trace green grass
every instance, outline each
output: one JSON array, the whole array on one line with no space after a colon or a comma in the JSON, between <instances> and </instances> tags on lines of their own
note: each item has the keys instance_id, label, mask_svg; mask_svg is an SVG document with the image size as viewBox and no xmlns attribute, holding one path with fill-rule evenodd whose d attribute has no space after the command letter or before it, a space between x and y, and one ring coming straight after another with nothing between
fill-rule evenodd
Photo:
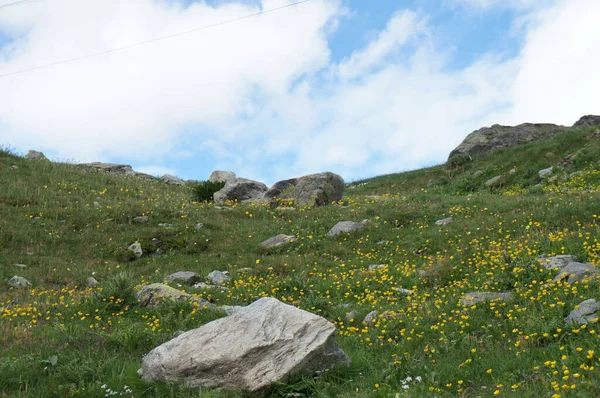
<instances>
[{"instance_id":1,"label":"green grass","mask_svg":"<svg viewBox=\"0 0 600 398\"><path fill-rule=\"evenodd\" d=\"M307 378L271 387L266 396L356 397L489 396L549 397L554 395L574 397L594 396L600 387L598 324L567 328L563 318L583 299L600 298L599 280L573 285L545 285L556 274L539 266L536 259L539 254L574 254L581 261L600 265L600 140L590 138L592 129L571 130L544 141L477 156L467 161L349 183L343 203L308 210L286 211L264 205L233 205L231 210L217 210L212 204L192 202L193 188L166 185L162 182L83 171L73 165L25 160L4 149L0 154L0 397L104 397L109 389L134 397L240 397L244 394L144 383L136 374L144 354L172 337L176 331L192 329L225 315L184 302L153 308L137 307L133 293L146 283L160 282L175 271L194 271L205 277L212 270L229 270L232 276L227 292L185 289L219 305L244 305L267 295L328 318L338 326L338 341L353 361L350 368L335 369L316 379ZM458 302L467 291L513 291L513 301L488 302L465 308ZM331 239L324 236L338 220L370 220L366 229ZM273 250L261 250L257 244L278 233L297 235L297 241ZM34 286L28 290L14 290L4 283L14 275L26 277ZM135 241L141 242L146 254L137 260L127 255L126 248ZM552 166L556 180L539 182L537 171ZM372 325L361 324L363 317L375 309L381 314ZM491 188L484 183L496 174L505 176L501 185ZM93 275L100 283L100 288L85 288L85 279ZM441 228L433 222L452 215L454 222ZM411 297L401 294L395 288L413 289ZM351 309L358 313L353 322L345 319ZM369 264L385 264L384 268L368 271ZM148 216L148 222L135 222L140 215ZM13 267L15 263L27 264L26 270Z\"/></svg>"}]
</instances>

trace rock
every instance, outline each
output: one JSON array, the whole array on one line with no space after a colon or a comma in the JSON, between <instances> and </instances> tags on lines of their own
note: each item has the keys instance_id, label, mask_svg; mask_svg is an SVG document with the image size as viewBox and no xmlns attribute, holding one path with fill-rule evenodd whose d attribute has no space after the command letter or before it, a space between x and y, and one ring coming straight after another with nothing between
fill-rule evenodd
<instances>
[{"instance_id":1,"label":"rock","mask_svg":"<svg viewBox=\"0 0 600 398\"><path fill-rule=\"evenodd\" d=\"M167 184L174 185L185 185L185 182L181 179L177 177L167 174L166 174L159 178Z\"/></svg>"},{"instance_id":2,"label":"rock","mask_svg":"<svg viewBox=\"0 0 600 398\"><path fill-rule=\"evenodd\" d=\"M27 265L23 264L13 264L14 267L21 269L26 269L27 267Z\"/></svg>"},{"instance_id":3,"label":"rock","mask_svg":"<svg viewBox=\"0 0 600 398\"><path fill-rule=\"evenodd\" d=\"M79 164L79 166L118 175L127 176L134 176L138 177L155 178L152 176L147 174L134 171L130 165L109 163L97 162L87 163Z\"/></svg>"},{"instance_id":4,"label":"rock","mask_svg":"<svg viewBox=\"0 0 600 398\"><path fill-rule=\"evenodd\" d=\"M253 269L249 267L245 267L238 269L237 272L240 273L249 273L253 271Z\"/></svg>"},{"instance_id":5,"label":"rock","mask_svg":"<svg viewBox=\"0 0 600 398\"><path fill-rule=\"evenodd\" d=\"M345 185L342 177L336 174L329 172L308 175L298 178L295 191L295 202L298 207L308 207L324 205L341 200L343 195Z\"/></svg>"},{"instance_id":6,"label":"rock","mask_svg":"<svg viewBox=\"0 0 600 398\"><path fill-rule=\"evenodd\" d=\"M584 175L584 172L582 171L578 171L574 172L570 174L569 173L569 178L573 178L581 175Z\"/></svg>"},{"instance_id":7,"label":"rock","mask_svg":"<svg viewBox=\"0 0 600 398\"><path fill-rule=\"evenodd\" d=\"M408 289L395 287L396 288L392 289L404 295L408 295L409 296L413 294L413 291Z\"/></svg>"},{"instance_id":8,"label":"rock","mask_svg":"<svg viewBox=\"0 0 600 398\"><path fill-rule=\"evenodd\" d=\"M235 201L242 202L251 200L262 199L265 193L268 189L263 183L251 180L241 178L237 178L236 180L227 182L223 188L214 194L214 201L218 204L223 204L228 201Z\"/></svg>"},{"instance_id":9,"label":"rock","mask_svg":"<svg viewBox=\"0 0 600 398\"><path fill-rule=\"evenodd\" d=\"M212 283L215 285L220 285L224 283L230 279L230 275L228 271L223 271L215 270L208 274L207 279Z\"/></svg>"},{"instance_id":10,"label":"rock","mask_svg":"<svg viewBox=\"0 0 600 398\"><path fill-rule=\"evenodd\" d=\"M600 126L600 116L594 115L587 115L582 117L572 126L574 127L589 126Z\"/></svg>"},{"instance_id":11,"label":"rock","mask_svg":"<svg viewBox=\"0 0 600 398\"><path fill-rule=\"evenodd\" d=\"M134 217L133 221L137 223L145 223L149 221L149 217L147 216L138 216Z\"/></svg>"},{"instance_id":12,"label":"rock","mask_svg":"<svg viewBox=\"0 0 600 398\"><path fill-rule=\"evenodd\" d=\"M296 241L296 236L292 235L279 234L264 241L258 245L262 248L271 248L280 246L291 242Z\"/></svg>"},{"instance_id":13,"label":"rock","mask_svg":"<svg viewBox=\"0 0 600 398\"><path fill-rule=\"evenodd\" d=\"M219 286L207 284L204 282L197 282L199 283L195 283L192 287L194 288L201 289L213 289L223 291L227 291L230 289L228 288L223 286Z\"/></svg>"},{"instance_id":14,"label":"rock","mask_svg":"<svg viewBox=\"0 0 600 398\"><path fill-rule=\"evenodd\" d=\"M538 174L540 179L544 179L548 177L552 172L553 168L552 167L548 167L550 168L543 169L538 172Z\"/></svg>"},{"instance_id":15,"label":"rock","mask_svg":"<svg viewBox=\"0 0 600 398\"><path fill-rule=\"evenodd\" d=\"M575 324L580 325L599 320L597 314L600 309L600 304L593 299L589 299L580 303L577 308L570 312L568 316L564 321L569 325Z\"/></svg>"},{"instance_id":16,"label":"rock","mask_svg":"<svg viewBox=\"0 0 600 398\"><path fill-rule=\"evenodd\" d=\"M136 241L128 247L128 250L133 252L136 256L136 257L140 258L142 256L143 252L142 248L140 243Z\"/></svg>"},{"instance_id":17,"label":"rock","mask_svg":"<svg viewBox=\"0 0 600 398\"><path fill-rule=\"evenodd\" d=\"M492 186L499 182L501 180L502 176L500 175L501 176L496 176L486 181L486 185L488 186Z\"/></svg>"},{"instance_id":18,"label":"rock","mask_svg":"<svg viewBox=\"0 0 600 398\"><path fill-rule=\"evenodd\" d=\"M223 171L217 170L212 172L209 178L209 181L214 182L228 182L236 180L236 174L232 172L228 171Z\"/></svg>"},{"instance_id":19,"label":"rock","mask_svg":"<svg viewBox=\"0 0 600 398\"><path fill-rule=\"evenodd\" d=\"M93 277L88 277L85 282L87 287L93 288L98 286L99 284L99 282Z\"/></svg>"},{"instance_id":20,"label":"rock","mask_svg":"<svg viewBox=\"0 0 600 398\"><path fill-rule=\"evenodd\" d=\"M512 292L470 292L465 294L461 300L461 304L466 306L470 306L475 304L481 302L489 300L499 300L504 301L509 300L513 298Z\"/></svg>"},{"instance_id":21,"label":"rock","mask_svg":"<svg viewBox=\"0 0 600 398\"><path fill-rule=\"evenodd\" d=\"M293 178L291 179L283 180L276 183L264 194L265 198L273 198L277 197L287 198L295 198L295 188L298 182L298 178ZM291 196L284 195L283 197L281 195L282 192L286 191L290 192Z\"/></svg>"},{"instance_id":22,"label":"rock","mask_svg":"<svg viewBox=\"0 0 600 398\"><path fill-rule=\"evenodd\" d=\"M164 279L170 282L178 282L183 283L188 285L192 285L197 282L201 280L200 276L194 272L186 271L179 271L168 276Z\"/></svg>"},{"instance_id":23,"label":"rock","mask_svg":"<svg viewBox=\"0 0 600 398\"><path fill-rule=\"evenodd\" d=\"M368 266L368 270L370 271L374 271L378 269L385 269L386 265L384 264L372 264Z\"/></svg>"},{"instance_id":24,"label":"rock","mask_svg":"<svg viewBox=\"0 0 600 398\"><path fill-rule=\"evenodd\" d=\"M157 306L166 301L182 301L193 300L205 306L214 306L201 298L195 298L189 294L164 284L158 283L154 283L144 286L137 294L138 304L142 307L150 307Z\"/></svg>"},{"instance_id":25,"label":"rock","mask_svg":"<svg viewBox=\"0 0 600 398\"><path fill-rule=\"evenodd\" d=\"M18 169L18 166L16 165L12 165L10 168L14 170Z\"/></svg>"},{"instance_id":26,"label":"rock","mask_svg":"<svg viewBox=\"0 0 600 398\"><path fill-rule=\"evenodd\" d=\"M473 172L472 176L475 177L477 177L483 174L484 172L482 170L478 170L474 172Z\"/></svg>"},{"instance_id":27,"label":"rock","mask_svg":"<svg viewBox=\"0 0 600 398\"><path fill-rule=\"evenodd\" d=\"M353 310L353 311L348 312L345 317L346 320L349 321L349 322L354 320L356 316L356 311Z\"/></svg>"},{"instance_id":28,"label":"rock","mask_svg":"<svg viewBox=\"0 0 600 398\"><path fill-rule=\"evenodd\" d=\"M362 229L364 228L368 220L363 220L362 222L344 221L338 222L327 234L328 237L336 236L342 233L346 233Z\"/></svg>"},{"instance_id":29,"label":"rock","mask_svg":"<svg viewBox=\"0 0 600 398\"><path fill-rule=\"evenodd\" d=\"M224 311L226 314L231 315L245 309L247 307L243 306L231 306L225 305L220 307L220 309Z\"/></svg>"},{"instance_id":30,"label":"rock","mask_svg":"<svg viewBox=\"0 0 600 398\"><path fill-rule=\"evenodd\" d=\"M141 376L148 382L177 382L190 387L199 387L256 392L278 382L285 382L292 376L311 375L325 371L338 364L349 365L350 360L335 341L336 327L321 317L282 303L274 298L261 298L247 307L241 308L231 315L206 324L198 329L191 330L153 349L142 360Z\"/></svg>"},{"instance_id":31,"label":"rock","mask_svg":"<svg viewBox=\"0 0 600 398\"><path fill-rule=\"evenodd\" d=\"M202 229L204 226L204 224L202 223L197 223L194 227L194 229Z\"/></svg>"},{"instance_id":32,"label":"rock","mask_svg":"<svg viewBox=\"0 0 600 398\"><path fill-rule=\"evenodd\" d=\"M18 289L31 287L32 285L28 280L22 277L18 276L14 276L8 281L8 285L15 288L19 288Z\"/></svg>"},{"instance_id":33,"label":"rock","mask_svg":"<svg viewBox=\"0 0 600 398\"><path fill-rule=\"evenodd\" d=\"M449 218L446 218L435 221L435 225L442 226L448 225L449 224L453 222L453 218L451 217L447 217Z\"/></svg>"},{"instance_id":34,"label":"rock","mask_svg":"<svg viewBox=\"0 0 600 398\"><path fill-rule=\"evenodd\" d=\"M96 208L100 208L101 206L101 204L99 202L95 201L93 203L93 207Z\"/></svg>"},{"instance_id":35,"label":"rock","mask_svg":"<svg viewBox=\"0 0 600 398\"><path fill-rule=\"evenodd\" d=\"M513 169L510 169L508 173L511 174L511 175L516 173L517 171L517 169L515 168L511 168Z\"/></svg>"},{"instance_id":36,"label":"rock","mask_svg":"<svg viewBox=\"0 0 600 398\"><path fill-rule=\"evenodd\" d=\"M577 257L573 255L555 255L557 256L549 257L539 256L537 261L540 261L541 265L548 269L556 269L560 270L566 267L569 263L577 261Z\"/></svg>"},{"instance_id":37,"label":"rock","mask_svg":"<svg viewBox=\"0 0 600 398\"><path fill-rule=\"evenodd\" d=\"M376 319L379 314L379 312L377 311L372 311L368 313L363 320L363 323L370 324Z\"/></svg>"},{"instance_id":38,"label":"rock","mask_svg":"<svg viewBox=\"0 0 600 398\"><path fill-rule=\"evenodd\" d=\"M48 161L48 160L44 154L42 153L44 152L40 152L33 150L29 150L27 154L26 154L24 158L28 160L41 160Z\"/></svg>"},{"instance_id":39,"label":"rock","mask_svg":"<svg viewBox=\"0 0 600 398\"><path fill-rule=\"evenodd\" d=\"M533 141L545 139L549 138L565 130L565 127L552 124L538 124L526 123L516 126L502 126L497 124L490 127L485 127L475 131L467 136L460 145L453 150L449 155L449 159L458 154L464 153L469 155L488 152L503 148L511 147L528 143Z\"/></svg>"},{"instance_id":40,"label":"rock","mask_svg":"<svg viewBox=\"0 0 600 398\"><path fill-rule=\"evenodd\" d=\"M556 275L552 282L555 283L562 281L570 284L579 281L583 280L590 277L590 276L598 273L597 269L591 264L575 262L570 262L567 266L562 269L558 275Z\"/></svg>"}]
</instances>

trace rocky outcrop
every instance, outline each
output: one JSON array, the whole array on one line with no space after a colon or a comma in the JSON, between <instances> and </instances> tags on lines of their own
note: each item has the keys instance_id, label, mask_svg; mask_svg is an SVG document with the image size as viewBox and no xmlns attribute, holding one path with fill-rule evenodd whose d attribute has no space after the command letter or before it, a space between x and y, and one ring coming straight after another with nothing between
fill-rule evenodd
<instances>
[{"instance_id":1,"label":"rocky outcrop","mask_svg":"<svg viewBox=\"0 0 600 398\"><path fill-rule=\"evenodd\" d=\"M295 190L295 203L301 207L307 207L324 205L341 200L343 195L345 186L343 178L336 174L329 172L308 175L298 178Z\"/></svg>"},{"instance_id":2,"label":"rocky outcrop","mask_svg":"<svg viewBox=\"0 0 600 398\"><path fill-rule=\"evenodd\" d=\"M596 115L588 115L581 117L573 126L573 127L592 126L600 126L600 116Z\"/></svg>"},{"instance_id":3,"label":"rocky outcrop","mask_svg":"<svg viewBox=\"0 0 600 398\"><path fill-rule=\"evenodd\" d=\"M348 365L351 361L335 341L336 327L324 318L282 303L275 298L262 298L246 307L236 309L228 316L209 323L197 329L188 331L157 347L143 357L140 374L146 381L165 382L177 382L190 387L203 387L256 392L278 382L285 382L292 376L311 375L325 371L338 364Z\"/></svg>"},{"instance_id":4,"label":"rocky outcrop","mask_svg":"<svg viewBox=\"0 0 600 398\"><path fill-rule=\"evenodd\" d=\"M238 178L234 180L227 182L223 188L214 194L214 201L218 204L223 204L228 201L236 201L241 202L254 200L263 198L268 189L266 185L260 182L242 178Z\"/></svg>"},{"instance_id":5,"label":"rocky outcrop","mask_svg":"<svg viewBox=\"0 0 600 398\"><path fill-rule=\"evenodd\" d=\"M47 161L48 160L44 154L42 153L44 152L40 152L33 150L29 150L27 154L26 154L24 158L28 160L43 160Z\"/></svg>"},{"instance_id":6,"label":"rocky outcrop","mask_svg":"<svg viewBox=\"0 0 600 398\"><path fill-rule=\"evenodd\" d=\"M525 123L517 126L504 126L496 124L490 127L485 127L475 131L468 135L459 146L454 149L449 155L449 159L458 154L475 154L489 152L498 149L511 147L528 143L534 141L549 138L565 130L566 127L552 124L539 124Z\"/></svg>"}]
</instances>

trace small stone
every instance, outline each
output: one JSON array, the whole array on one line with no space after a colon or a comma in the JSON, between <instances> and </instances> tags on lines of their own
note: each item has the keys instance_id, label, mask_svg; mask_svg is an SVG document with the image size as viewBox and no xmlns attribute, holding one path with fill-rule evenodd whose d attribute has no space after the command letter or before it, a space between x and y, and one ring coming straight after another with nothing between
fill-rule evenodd
<instances>
[{"instance_id":1,"label":"small stone","mask_svg":"<svg viewBox=\"0 0 600 398\"><path fill-rule=\"evenodd\" d=\"M88 277L85 282L86 284L86 286L93 288L98 286L99 284L99 282L93 277Z\"/></svg>"},{"instance_id":2,"label":"small stone","mask_svg":"<svg viewBox=\"0 0 600 398\"><path fill-rule=\"evenodd\" d=\"M597 314L600 309L600 304L593 299L589 299L580 303L577 308L570 312L569 316L564 320L568 325L577 324L585 324L599 320Z\"/></svg>"},{"instance_id":3,"label":"small stone","mask_svg":"<svg viewBox=\"0 0 600 398\"><path fill-rule=\"evenodd\" d=\"M27 267L27 265L23 264L13 264L13 266L21 269L26 269Z\"/></svg>"},{"instance_id":4,"label":"small stone","mask_svg":"<svg viewBox=\"0 0 600 398\"><path fill-rule=\"evenodd\" d=\"M223 271L215 270L208 274L207 279L212 283L215 285L220 285L224 283L230 279L230 275L228 271Z\"/></svg>"},{"instance_id":5,"label":"small stone","mask_svg":"<svg viewBox=\"0 0 600 398\"><path fill-rule=\"evenodd\" d=\"M499 300L504 301L509 300L513 298L512 292L470 292L465 294L461 300L461 304L467 306L471 306L477 303L489 300Z\"/></svg>"},{"instance_id":6,"label":"small stone","mask_svg":"<svg viewBox=\"0 0 600 398\"><path fill-rule=\"evenodd\" d=\"M377 312L379 311L370 311L365 317L363 321L363 323L370 324L376 319L379 313Z\"/></svg>"},{"instance_id":7,"label":"small stone","mask_svg":"<svg viewBox=\"0 0 600 398\"><path fill-rule=\"evenodd\" d=\"M585 263L574 262L570 262L567 266L562 269L558 275L556 275L552 282L555 283L562 281L570 284L576 282L580 282L589 277L598 273L598 272L594 265Z\"/></svg>"},{"instance_id":8,"label":"small stone","mask_svg":"<svg viewBox=\"0 0 600 398\"><path fill-rule=\"evenodd\" d=\"M172 228L172 225L168 223L159 223L158 226L164 228Z\"/></svg>"},{"instance_id":9,"label":"small stone","mask_svg":"<svg viewBox=\"0 0 600 398\"><path fill-rule=\"evenodd\" d=\"M136 241L128 247L128 250L131 251L139 258L142 256L143 252L141 245L138 241Z\"/></svg>"},{"instance_id":10,"label":"small stone","mask_svg":"<svg viewBox=\"0 0 600 398\"><path fill-rule=\"evenodd\" d=\"M449 224L453 222L453 218L451 217L447 217L449 218L446 218L435 221L435 225L442 226L448 225Z\"/></svg>"},{"instance_id":11,"label":"small stone","mask_svg":"<svg viewBox=\"0 0 600 398\"><path fill-rule=\"evenodd\" d=\"M197 282L199 283L195 283L192 287L198 289L211 289L223 291L227 291L230 289L224 286L219 286L208 284L204 282Z\"/></svg>"},{"instance_id":12,"label":"small stone","mask_svg":"<svg viewBox=\"0 0 600 398\"><path fill-rule=\"evenodd\" d=\"M11 169L15 170L18 169L18 166L16 165L12 165L11 168Z\"/></svg>"},{"instance_id":13,"label":"small stone","mask_svg":"<svg viewBox=\"0 0 600 398\"><path fill-rule=\"evenodd\" d=\"M397 288L392 289L404 295L408 295L409 296L413 294L414 293L410 290L404 288L400 288L396 287Z\"/></svg>"},{"instance_id":14,"label":"small stone","mask_svg":"<svg viewBox=\"0 0 600 398\"><path fill-rule=\"evenodd\" d=\"M95 201L93 203L94 208L98 208L102 206L101 205L99 202Z\"/></svg>"},{"instance_id":15,"label":"small stone","mask_svg":"<svg viewBox=\"0 0 600 398\"><path fill-rule=\"evenodd\" d=\"M149 217L147 216L137 216L132 220L135 222L140 223L144 223L149 221Z\"/></svg>"},{"instance_id":16,"label":"small stone","mask_svg":"<svg viewBox=\"0 0 600 398\"><path fill-rule=\"evenodd\" d=\"M553 171L553 167L548 167L550 168L543 169L538 172L539 177L540 179L544 179L548 177L552 172Z\"/></svg>"},{"instance_id":17,"label":"small stone","mask_svg":"<svg viewBox=\"0 0 600 398\"><path fill-rule=\"evenodd\" d=\"M201 229L205 226L204 225L203 223L197 223L196 225L195 223L194 229Z\"/></svg>"},{"instance_id":18,"label":"small stone","mask_svg":"<svg viewBox=\"0 0 600 398\"><path fill-rule=\"evenodd\" d=\"M472 176L475 177L477 177L483 174L483 171L482 170L478 170L474 172L473 172Z\"/></svg>"},{"instance_id":19,"label":"small stone","mask_svg":"<svg viewBox=\"0 0 600 398\"><path fill-rule=\"evenodd\" d=\"M386 265L384 264L372 264L368 266L368 270L370 271L374 271L378 269L385 269Z\"/></svg>"},{"instance_id":20,"label":"small stone","mask_svg":"<svg viewBox=\"0 0 600 398\"><path fill-rule=\"evenodd\" d=\"M32 284L26 279L22 277L18 276L14 276L8 281L8 285L12 287L20 289L24 288L28 288L32 286Z\"/></svg>"},{"instance_id":21,"label":"small stone","mask_svg":"<svg viewBox=\"0 0 600 398\"><path fill-rule=\"evenodd\" d=\"M249 273L253 271L253 269L249 267L245 267L238 269L237 272L240 273Z\"/></svg>"},{"instance_id":22,"label":"small stone","mask_svg":"<svg viewBox=\"0 0 600 398\"><path fill-rule=\"evenodd\" d=\"M492 186L495 185L501 180L502 176L500 175L501 176L496 176L486 181L486 185L488 186Z\"/></svg>"},{"instance_id":23,"label":"small stone","mask_svg":"<svg viewBox=\"0 0 600 398\"><path fill-rule=\"evenodd\" d=\"M260 243L259 246L262 248L271 248L280 246L285 244L288 243L296 241L296 236L292 235L279 234L279 235L274 236Z\"/></svg>"},{"instance_id":24,"label":"small stone","mask_svg":"<svg viewBox=\"0 0 600 398\"><path fill-rule=\"evenodd\" d=\"M192 285L197 282L202 278L194 272L188 271L179 271L168 276L164 279L170 282L180 282L188 285Z\"/></svg>"},{"instance_id":25,"label":"small stone","mask_svg":"<svg viewBox=\"0 0 600 398\"><path fill-rule=\"evenodd\" d=\"M516 173L517 171L517 169L515 168L513 168L509 170L509 174L511 174L511 175Z\"/></svg>"},{"instance_id":26,"label":"small stone","mask_svg":"<svg viewBox=\"0 0 600 398\"><path fill-rule=\"evenodd\" d=\"M364 228L368 221L369 220L363 220L362 222L344 221L338 222L327 234L328 237L336 236L343 233L347 233L359 230Z\"/></svg>"},{"instance_id":27,"label":"small stone","mask_svg":"<svg viewBox=\"0 0 600 398\"><path fill-rule=\"evenodd\" d=\"M345 317L346 320L349 321L349 322L354 320L356 316L356 311L351 311L347 313Z\"/></svg>"}]
</instances>

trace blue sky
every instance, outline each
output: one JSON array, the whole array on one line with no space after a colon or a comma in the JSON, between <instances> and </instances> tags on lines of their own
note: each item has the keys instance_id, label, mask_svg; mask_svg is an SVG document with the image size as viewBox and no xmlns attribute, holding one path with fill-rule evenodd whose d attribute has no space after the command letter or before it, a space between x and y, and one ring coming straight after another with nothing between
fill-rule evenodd
<instances>
[{"instance_id":1,"label":"blue sky","mask_svg":"<svg viewBox=\"0 0 600 398\"><path fill-rule=\"evenodd\" d=\"M600 57L594 49L600 38L595 22L600 18L600 2L589 0L413 0L409 1L313 0L278 11L155 43L0 79L0 143L24 153L29 149L41 150L56 160L121 162L154 174L171 173L187 179L206 179L213 169L224 169L269 183L303 174L328 170L341 174L347 181L442 163L448 154L471 130L495 123L514 124L533 120L571 125L582 114L599 113L598 104ZM90 54L233 19L289 4L291 0L176 2L141 0L127 3L92 0L43 0L16 7L0 8L0 74Z\"/></svg>"}]
</instances>

